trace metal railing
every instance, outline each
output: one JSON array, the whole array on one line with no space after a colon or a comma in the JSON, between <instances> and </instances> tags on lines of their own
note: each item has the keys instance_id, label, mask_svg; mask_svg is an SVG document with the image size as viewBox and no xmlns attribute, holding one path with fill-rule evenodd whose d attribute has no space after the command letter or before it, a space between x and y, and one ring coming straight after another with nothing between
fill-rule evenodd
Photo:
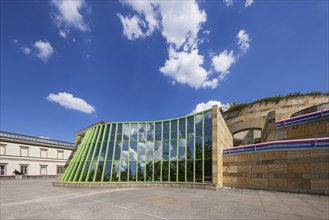
<instances>
[{"instance_id":1,"label":"metal railing","mask_svg":"<svg viewBox=\"0 0 329 220\"><path fill-rule=\"evenodd\" d=\"M323 110L306 114L290 118L277 121L275 126L278 127L293 124L305 121L312 120L320 118L328 117L329 115L329 109L324 109L326 110Z\"/></svg>"},{"instance_id":2,"label":"metal railing","mask_svg":"<svg viewBox=\"0 0 329 220\"><path fill-rule=\"evenodd\" d=\"M257 144L253 144L242 146L235 147L231 148L227 148L223 150L223 154L228 154L245 152L256 151L275 149L282 149L303 148L312 148L329 147L329 137L325 137L323 138L318 138L302 139L288 140L278 141L266 142Z\"/></svg>"}]
</instances>

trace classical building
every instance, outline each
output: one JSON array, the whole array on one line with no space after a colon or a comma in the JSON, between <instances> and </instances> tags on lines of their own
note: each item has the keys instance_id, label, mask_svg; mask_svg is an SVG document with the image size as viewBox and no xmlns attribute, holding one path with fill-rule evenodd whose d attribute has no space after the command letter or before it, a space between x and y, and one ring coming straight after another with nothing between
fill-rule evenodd
<instances>
[{"instance_id":1,"label":"classical building","mask_svg":"<svg viewBox=\"0 0 329 220\"><path fill-rule=\"evenodd\" d=\"M15 170L22 172L26 176L53 175L58 175L63 172L63 168L74 147L74 143L72 143L43 138L30 136L8 132L0 131L0 176L11 176Z\"/></svg>"}]
</instances>

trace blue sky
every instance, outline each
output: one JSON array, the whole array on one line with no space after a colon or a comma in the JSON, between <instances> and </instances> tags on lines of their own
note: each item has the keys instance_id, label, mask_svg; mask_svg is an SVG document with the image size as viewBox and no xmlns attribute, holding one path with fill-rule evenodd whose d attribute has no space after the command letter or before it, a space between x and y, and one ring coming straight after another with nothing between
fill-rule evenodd
<instances>
[{"instance_id":1,"label":"blue sky","mask_svg":"<svg viewBox=\"0 0 329 220\"><path fill-rule=\"evenodd\" d=\"M119 1L1 1L1 130L68 141L73 141L75 132L100 120L113 121L139 121L163 119L181 116L210 107L214 103L221 105L234 102L241 103L250 102L263 97L288 94L294 92L305 93L315 91L328 92L328 1L245 1L216 1Z\"/></svg>"}]
</instances>

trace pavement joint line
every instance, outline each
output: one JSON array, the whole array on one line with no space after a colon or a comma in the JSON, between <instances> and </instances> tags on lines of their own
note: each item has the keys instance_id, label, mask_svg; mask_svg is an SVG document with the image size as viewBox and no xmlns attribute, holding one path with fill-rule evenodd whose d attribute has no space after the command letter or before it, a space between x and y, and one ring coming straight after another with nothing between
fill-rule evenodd
<instances>
[{"instance_id":1,"label":"pavement joint line","mask_svg":"<svg viewBox=\"0 0 329 220\"><path fill-rule=\"evenodd\" d=\"M137 210L132 209L117 205L110 203L97 200L93 199L90 199L88 200L92 201L103 204L108 205L122 209L130 211L135 212L146 215L160 219L167 219L160 216L151 214L151 213L142 212Z\"/></svg>"}]
</instances>

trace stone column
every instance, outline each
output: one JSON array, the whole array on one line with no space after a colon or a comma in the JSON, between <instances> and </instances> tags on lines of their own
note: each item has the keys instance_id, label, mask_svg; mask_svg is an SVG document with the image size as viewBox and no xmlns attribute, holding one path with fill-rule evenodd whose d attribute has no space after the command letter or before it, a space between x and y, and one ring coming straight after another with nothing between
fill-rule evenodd
<instances>
[{"instance_id":1,"label":"stone column","mask_svg":"<svg viewBox=\"0 0 329 220\"><path fill-rule=\"evenodd\" d=\"M224 119L221 114L217 105L216 105L212 107L212 183L217 187L215 188L219 188L223 186L223 149L225 148L229 148L233 146L233 139L231 134L226 124Z\"/></svg>"}]
</instances>

